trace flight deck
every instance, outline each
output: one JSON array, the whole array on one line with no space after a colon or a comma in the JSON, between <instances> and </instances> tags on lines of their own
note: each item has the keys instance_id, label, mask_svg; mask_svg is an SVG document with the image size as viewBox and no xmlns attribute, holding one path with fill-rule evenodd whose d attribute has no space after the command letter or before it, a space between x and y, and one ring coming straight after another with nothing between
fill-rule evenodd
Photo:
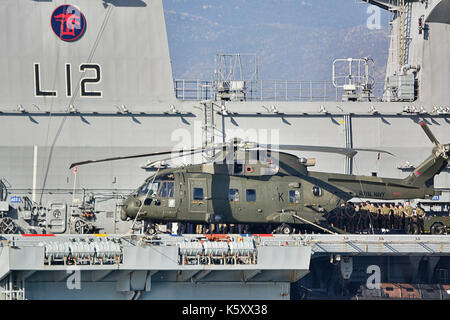
<instances>
[{"instance_id":1,"label":"flight deck","mask_svg":"<svg viewBox=\"0 0 450 320\"><path fill-rule=\"evenodd\" d=\"M440 257L450 255L450 237L442 235L277 235L270 234L184 235L165 234L150 236L126 234L122 235L109 235L105 234L83 235L24 234L20 235L2 235L0 246L0 272L2 299L72 299L76 298L115 299L131 298L150 299L181 299L194 292L193 299L224 299L232 289L235 299L284 299L290 297L290 285L310 273L310 262L316 258L324 256L332 262L340 263L343 276L352 272L351 258L360 256L419 257ZM197 290L211 286L218 288L214 297L208 296L208 290ZM108 289L100 292L98 288ZM266 288L271 290L254 290Z\"/></svg>"}]
</instances>

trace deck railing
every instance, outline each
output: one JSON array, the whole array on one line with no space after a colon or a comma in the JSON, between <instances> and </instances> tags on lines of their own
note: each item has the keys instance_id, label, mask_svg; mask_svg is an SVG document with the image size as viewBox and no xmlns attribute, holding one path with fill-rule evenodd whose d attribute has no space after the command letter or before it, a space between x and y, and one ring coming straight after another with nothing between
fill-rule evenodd
<instances>
[{"instance_id":1,"label":"deck railing","mask_svg":"<svg viewBox=\"0 0 450 320\"><path fill-rule=\"evenodd\" d=\"M243 91L243 100L248 101L341 101L344 92L342 88L336 88L331 81L313 81L267 80L259 80L255 81L245 82L245 88ZM176 98L182 100L203 100L214 99L217 97L218 91L214 81L179 79L174 81ZM374 84L372 95L376 101L382 99L385 82L378 82Z\"/></svg>"}]
</instances>

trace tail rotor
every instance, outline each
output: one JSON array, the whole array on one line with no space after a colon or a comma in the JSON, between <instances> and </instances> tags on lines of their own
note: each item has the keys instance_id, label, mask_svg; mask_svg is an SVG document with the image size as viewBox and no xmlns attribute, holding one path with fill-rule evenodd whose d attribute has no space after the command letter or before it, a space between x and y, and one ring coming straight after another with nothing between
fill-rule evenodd
<instances>
[{"instance_id":1,"label":"tail rotor","mask_svg":"<svg viewBox=\"0 0 450 320\"><path fill-rule=\"evenodd\" d=\"M423 121L420 121L419 124L421 126L425 133L432 142L437 146L441 145L440 144L439 142L431 131L427 124Z\"/></svg>"},{"instance_id":2,"label":"tail rotor","mask_svg":"<svg viewBox=\"0 0 450 320\"><path fill-rule=\"evenodd\" d=\"M431 131L429 127L425 122L426 121L420 121L419 124L421 126L425 133L428 137L436 146L436 156L439 156L446 160L447 160L450 154L450 146L449 144L443 145L440 143Z\"/></svg>"}]
</instances>

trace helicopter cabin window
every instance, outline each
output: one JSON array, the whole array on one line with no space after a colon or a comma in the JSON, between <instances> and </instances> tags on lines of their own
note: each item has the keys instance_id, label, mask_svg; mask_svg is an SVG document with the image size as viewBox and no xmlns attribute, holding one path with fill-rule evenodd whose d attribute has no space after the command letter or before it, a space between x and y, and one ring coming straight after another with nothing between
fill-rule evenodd
<instances>
[{"instance_id":1,"label":"helicopter cabin window","mask_svg":"<svg viewBox=\"0 0 450 320\"><path fill-rule=\"evenodd\" d=\"M289 193L289 201L291 204L295 204L300 203L300 192L297 190L290 190Z\"/></svg>"},{"instance_id":2,"label":"helicopter cabin window","mask_svg":"<svg viewBox=\"0 0 450 320\"><path fill-rule=\"evenodd\" d=\"M228 198L230 202L238 202L240 201L239 196L239 190L237 189L229 189L229 194Z\"/></svg>"},{"instance_id":3,"label":"helicopter cabin window","mask_svg":"<svg viewBox=\"0 0 450 320\"><path fill-rule=\"evenodd\" d=\"M320 187L316 186L314 186L312 190L314 196L318 197L322 195L322 189Z\"/></svg>"},{"instance_id":4,"label":"helicopter cabin window","mask_svg":"<svg viewBox=\"0 0 450 320\"><path fill-rule=\"evenodd\" d=\"M246 201L249 202L256 202L256 190L254 189L247 189L246 192Z\"/></svg>"},{"instance_id":5,"label":"helicopter cabin window","mask_svg":"<svg viewBox=\"0 0 450 320\"><path fill-rule=\"evenodd\" d=\"M203 188L193 188L193 200L196 201L204 200L204 197Z\"/></svg>"}]
</instances>

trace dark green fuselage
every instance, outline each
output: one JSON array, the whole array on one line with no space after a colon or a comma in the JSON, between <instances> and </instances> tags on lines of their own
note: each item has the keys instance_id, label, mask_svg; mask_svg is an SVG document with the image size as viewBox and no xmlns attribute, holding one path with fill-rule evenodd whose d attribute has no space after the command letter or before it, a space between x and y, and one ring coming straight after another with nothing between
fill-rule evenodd
<instances>
[{"instance_id":1,"label":"dark green fuselage","mask_svg":"<svg viewBox=\"0 0 450 320\"><path fill-rule=\"evenodd\" d=\"M278 153L276 164L260 160L251 162L247 153L244 161L229 164L223 163L211 163L192 165L175 169L166 169L147 179L144 185L127 199L123 207L122 218L135 218L138 211L139 218L156 223L165 222L230 223L280 223L303 224L296 216L300 217L308 222L319 223L324 220L323 215L354 197L389 200L398 199L429 198L434 195L433 178L447 163L446 159L430 156L419 168L424 168L423 172L416 172L404 179L383 178L371 176L361 176L308 171L304 161L293 155L285 153ZM154 193L147 192L146 184L153 185Z\"/></svg>"}]
</instances>

